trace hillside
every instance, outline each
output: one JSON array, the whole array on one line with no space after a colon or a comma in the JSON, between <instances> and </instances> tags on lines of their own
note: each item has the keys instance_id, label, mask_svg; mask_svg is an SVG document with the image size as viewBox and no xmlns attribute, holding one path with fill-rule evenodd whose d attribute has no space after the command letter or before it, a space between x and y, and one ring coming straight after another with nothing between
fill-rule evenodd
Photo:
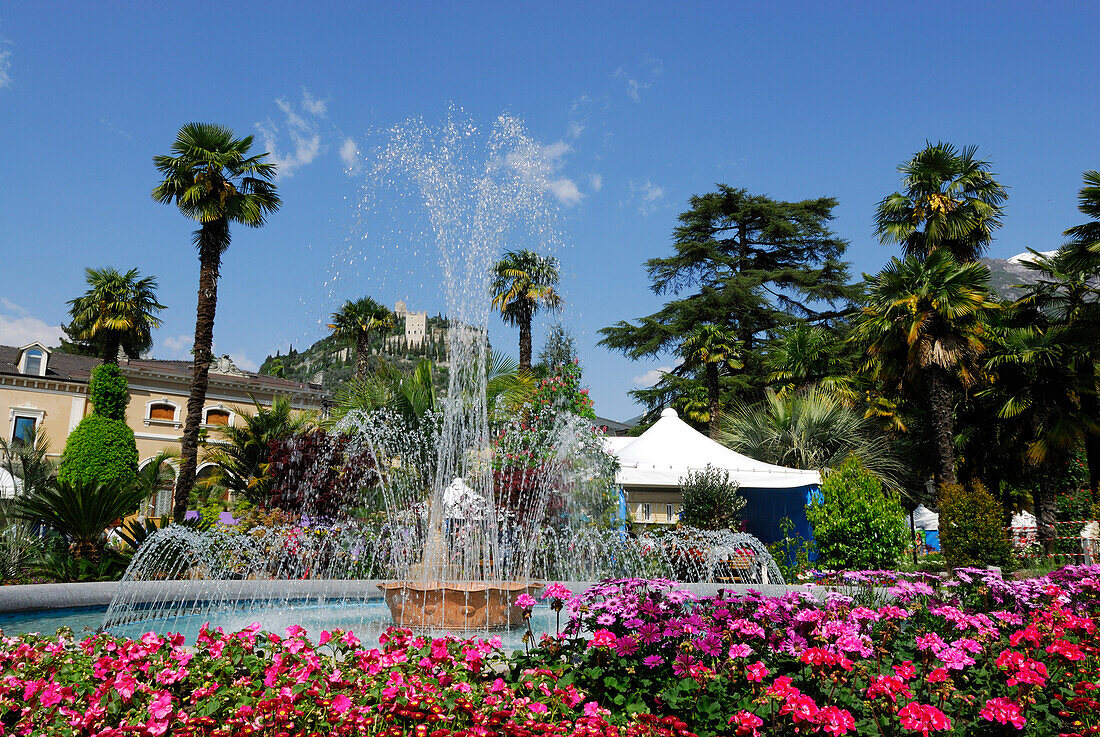
<instances>
[{"instance_id":1,"label":"hillside","mask_svg":"<svg viewBox=\"0 0 1100 737\"><path fill-rule=\"evenodd\" d=\"M292 345L287 354L268 355L260 366L258 373L305 382L317 383L327 390L334 391L354 375L356 358L354 346L337 340L331 336L325 336L303 351L297 351ZM432 359L442 370L436 373L446 375L445 349L441 333L448 325L443 317L428 318L429 338L420 345L410 345L405 336L405 324L399 319L391 335L374 337L371 344L371 363L380 362L384 360L410 370L422 358Z\"/></svg>"},{"instance_id":2,"label":"hillside","mask_svg":"<svg viewBox=\"0 0 1100 737\"><path fill-rule=\"evenodd\" d=\"M1028 252L1023 252L1007 259L982 258L978 261L990 268L991 276L991 287L993 292L1002 299L1014 300L1022 296L1023 290L1017 286L1035 283L1038 279L1037 272L1027 268L1021 261L1031 258L1032 254Z\"/></svg>"}]
</instances>

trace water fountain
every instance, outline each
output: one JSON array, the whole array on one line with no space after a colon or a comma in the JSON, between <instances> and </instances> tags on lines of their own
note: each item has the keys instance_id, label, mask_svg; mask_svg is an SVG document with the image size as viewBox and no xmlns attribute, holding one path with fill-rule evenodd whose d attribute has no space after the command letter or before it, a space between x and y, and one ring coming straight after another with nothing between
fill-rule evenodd
<instances>
[{"instance_id":1,"label":"water fountain","mask_svg":"<svg viewBox=\"0 0 1100 737\"><path fill-rule=\"evenodd\" d=\"M152 625L180 628L183 621L235 622L258 615L300 617L311 607L331 612L354 609L382 592L395 624L454 631L512 627L525 621L514 602L519 593L536 593L547 579L581 581L610 577L659 576L699 581L782 582L780 573L759 540L732 533L635 539L609 525L618 498L612 487L613 463L587 420L551 407L529 408L513 419L491 422L486 389L491 266L505 247L520 242L537 249L553 239L552 208L548 201L550 165L543 149L513 116L502 116L484 133L454 110L441 127L414 120L390 130L371 180L399 187L419 204L438 250L450 326L448 333L449 380L446 397L434 412L415 419L383 411L350 413L339 426L343 463L367 464L363 495L379 500L384 513L358 519L320 504L309 468L287 482L304 502L294 525L244 531L221 529L204 534L173 526L154 534L135 556L104 621L107 629L120 632ZM359 633L378 619L377 607L349 617ZM734 558L755 561L747 565L730 564Z\"/></svg>"}]
</instances>

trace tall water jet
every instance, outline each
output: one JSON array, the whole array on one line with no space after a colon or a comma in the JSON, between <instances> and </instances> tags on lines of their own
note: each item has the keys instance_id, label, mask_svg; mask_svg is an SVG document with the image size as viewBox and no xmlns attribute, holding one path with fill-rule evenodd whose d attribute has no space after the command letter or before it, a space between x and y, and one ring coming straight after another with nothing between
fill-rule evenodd
<instances>
[{"instance_id":1,"label":"tall water jet","mask_svg":"<svg viewBox=\"0 0 1100 737\"><path fill-rule=\"evenodd\" d=\"M418 119L391 129L377 171L390 181L408 184L424 209L439 256L450 328L446 337L450 364L448 391L443 404L436 450L436 468L428 495L423 554L406 578L383 585L397 621L422 623L438 617L443 627L502 625L501 618L519 613L509 608L516 594L533 590L528 558L505 549L506 545L538 546L538 525L520 529L497 504L491 466L489 421L486 403L486 377L489 360L488 331L492 266L508 240L547 246L551 207L548 197L550 167L543 147L530 137L517 117L502 115L484 133L453 109L443 126L431 126ZM463 520L465 535L448 535L444 491L459 478L475 497L485 501L476 520Z\"/></svg>"}]
</instances>

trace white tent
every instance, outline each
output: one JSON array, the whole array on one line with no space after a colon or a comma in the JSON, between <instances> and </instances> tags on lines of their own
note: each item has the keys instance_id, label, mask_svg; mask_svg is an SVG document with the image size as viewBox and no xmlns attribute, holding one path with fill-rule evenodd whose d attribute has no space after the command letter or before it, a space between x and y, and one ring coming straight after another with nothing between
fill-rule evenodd
<instances>
[{"instance_id":1,"label":"white tent","mask_svg":"<svg viewBox=\"0 0 1100 737\"><path fill-rule=\"evenodd\" d=\"M14 498L17 493L21 491L21 481L13 476L6 469L0 468L0 499Z\"/></svg>"},{"instance_id":2,"label":"white tent","mask_svg":"<svg viewBox=\"0 0 1100 737\"><path fill-rule=\"evenodd\" d=\"M681 420L673 408L664 409L659 420L639 437L619 448L608 447L619 459L620 469L616 476L617 484L624 487L679 487L682 478L692 471L701 471L708 466L729 471L731 478L743 488L764 489L788 489L820 484L821 479L818 471L790 469L761 462L735 452L700 433Z\"/></svg>"},{"instance_id":3,"label":"white tent","mask_svg":"<svg viewBox=\"0 0 1100 737\"><path fill-rule=\"evenodd\" d=\"M921 504L912 513L914 529L929 531L938 531L939 517L937 513L931 511Z\"/></svg>"}]
</instances>

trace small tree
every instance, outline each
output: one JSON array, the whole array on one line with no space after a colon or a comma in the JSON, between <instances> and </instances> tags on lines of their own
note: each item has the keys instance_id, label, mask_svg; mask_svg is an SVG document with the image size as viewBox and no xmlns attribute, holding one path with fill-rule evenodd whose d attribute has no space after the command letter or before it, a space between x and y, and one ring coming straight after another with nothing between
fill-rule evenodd
<instances>
[{"instance_id":1,"label":"small tree","mask_svg":"<svg viewBox=\"0 0 1100 737\"><path fill-rule=\"evenodd\" d=\"M127 382L116 364L103 364L92 371L88 393L93 405L93 414L83 418L67 439L58 473L58 480L70 484L81 481L91 484L117 485L127 489L137 477L138 454L134 434L123 418L129 399Z\"/></svg>"},{"instance_id":2,"label":"small tree","mask_svg":"<svg viewBox=\"0 0 1100 737\"><path fill-rule=\"evenodd\" d=\"M952 567L983 565L1002 565L1008 561L1010 549L1009 541L1004 528L1003 509L981 482L975 481L968 487L961 484L949 484L941 487L938 496L940 540L945 558Z\"/></svg>"},{"instance_id":3,"label":"small tree","mask_svg":"<svg viewBox=\"0 0 1100 737\"><path fill-rule=\"evenodd\" d=\"M125 420L125 411L130 401L127 381L118 365L113 363L104 363L94 368L91 373L89 388L89 399L94 409L95 414L114 420Z\"/></svg>"},{"instance_id":4,"label":"small tree","mask_svg":"<svg viewBox=\"0 0 1100 737\"><path fill-rule=\"evenodd\" d=\"M819 552L818 565L829 568L852 570L894 567L910 543L910 534L904 510L897 496L886 490L881 482L861 465L854 455L824 477L819 492L806 508L807 517L813 528L814 541Z\"/></svg>"},{"instance_id":5,"label":"small tree","mask_svg":"<svg viewBox=\"0 0 1100 737\"><path fill-rule=\"evenodd\" d=\"M731 479L727 470L714 468L708 465L704 470L696 472L692 471L680 480L682 499L682 508L680 514L680 521L683 525L699 529L714 530L735 528L739 520L739 512L746 506L746 500L738 494L739 484Z\"/></svg>"}]
</instances>

